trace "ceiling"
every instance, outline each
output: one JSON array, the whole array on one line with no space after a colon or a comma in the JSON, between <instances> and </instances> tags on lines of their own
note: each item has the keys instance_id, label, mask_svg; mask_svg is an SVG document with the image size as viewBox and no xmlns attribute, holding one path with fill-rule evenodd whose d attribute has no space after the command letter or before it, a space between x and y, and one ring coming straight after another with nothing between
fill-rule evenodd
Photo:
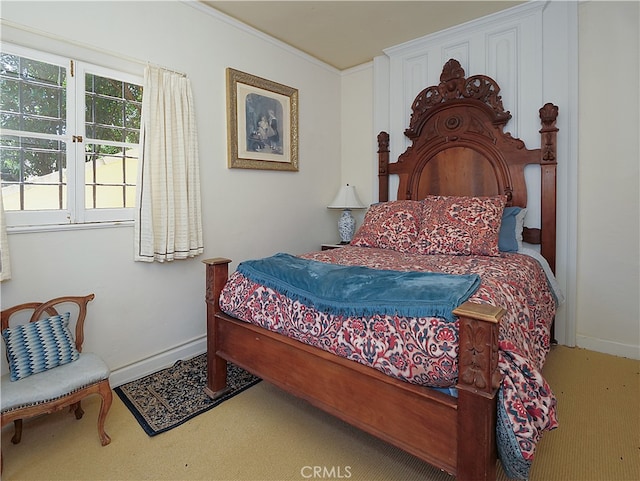
<instances>
[{"instance_id":1,"label":"ceiling","mask_svg":"<svg viewBox=\"0 0 640 481\"><path fill-rule=\"evenodd\" d=\"M199 0L204 4L213 8L341 70L365 63L382 54L384 49L523 3L522 1L488 1L482 0L460 1L314 1L211 1Z\"/></svg>"}]
</instances>

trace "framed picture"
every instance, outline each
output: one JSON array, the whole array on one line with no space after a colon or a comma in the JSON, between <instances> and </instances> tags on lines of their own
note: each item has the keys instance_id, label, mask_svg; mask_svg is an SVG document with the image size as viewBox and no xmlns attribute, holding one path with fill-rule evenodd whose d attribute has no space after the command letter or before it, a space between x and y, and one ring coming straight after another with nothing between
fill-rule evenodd
<instances>
[{"instance_id":1,"label":"framed picture","mask_svg":"<svg viewBox=\"0 0 640 481\"><path fill-rule=\"evenodd\" d=\"M298 171L298 90L293 88L227 67L228 135L228 167L232 168Z\"/></svg>"}]
</instances>

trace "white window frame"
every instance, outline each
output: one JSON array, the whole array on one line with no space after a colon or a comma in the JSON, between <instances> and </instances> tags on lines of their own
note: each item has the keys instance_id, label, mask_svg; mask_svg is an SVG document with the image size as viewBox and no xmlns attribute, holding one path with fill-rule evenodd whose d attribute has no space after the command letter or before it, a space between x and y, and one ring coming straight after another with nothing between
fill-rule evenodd
<instances>
[{"instance_id":1,"label":"white window frame","mask_svg":"<svg viewBox=\"0 0 640 481\"><path fill-rule=\"evenodd\" d=\"M41 227L50 228L68 226L79 228L93 226L104 223L123 223L132 224L135 216L135 207L127 208L108 208L86 209L85 204L85 142L93 139L86 139L85 130L85 74L92 74L143 86L143 79L142 75L136 75L41 51L3 42L2 52L45 62L65 68L67 73L67 89L66 110L67 114L65 135L56 135L38 134L37 138L46 138L65 142L66 147L67 189L67 209L19 211L5 211L6 226L12 231L33 227ZM14 135L19 132L3 129L3 135ZM74 137L82 136L83 142L74 142Z\"/></svg>"}]
</instances>

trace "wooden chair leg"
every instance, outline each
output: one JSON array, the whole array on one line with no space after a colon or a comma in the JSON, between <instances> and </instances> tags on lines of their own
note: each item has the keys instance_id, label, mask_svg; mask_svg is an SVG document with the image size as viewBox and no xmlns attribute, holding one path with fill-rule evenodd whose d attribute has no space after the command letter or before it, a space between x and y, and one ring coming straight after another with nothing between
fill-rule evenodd
<instances>
[{"instance_id":1,"label":"wooden chair leg","mask_svg":"<svg viewBox=\"0 0 640 481\"><path fill-rule=\"evenodd\" d=\"M18 419L14 421L14 435L11 440L13 444L17 444L20 443L22 435L22 431L23 423L22 419Z\"/></svg>"},{"instance_id":2,"label":"wooden chair leg","mask_svg":"<svg viewBox=\"0 0 640 481\"><path fill-rule=\"evenodd\" d=\"M83 417L84 413L84 412L81 406L81 402L79 401L70 406L70 410L75 413L75 417L78 421L79 420Z\"/></svg>"},{"instance_id":3,"label":"wooden chair leg","mask_svg":"<svg viewBox=\"0 0 640 481\"><path fill-rule=\"evenodd\" d=\"M104 426L106 418L112 403L112 391L108 380L104 380L99 387L99 393L102 398L98 421L98 429L100 440L103 447L107 445L112 441L105 431Z\"/></svg>"}]
</instances>

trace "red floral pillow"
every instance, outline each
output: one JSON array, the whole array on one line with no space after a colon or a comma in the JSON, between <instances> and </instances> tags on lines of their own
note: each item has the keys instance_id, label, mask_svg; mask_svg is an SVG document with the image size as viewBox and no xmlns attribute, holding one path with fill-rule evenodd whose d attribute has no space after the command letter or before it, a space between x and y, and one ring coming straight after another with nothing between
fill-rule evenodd
<instances>
[{"instance_id":1,"label":"red floral pillow","mask_svg":"<svg viewBox=\"0 0 640 481\"><path fill-rule=\"evenodd\" d=\"M483 197L429 196L422 201L424 206L423 219L418 238L418 252L422 254L473 255L500 256L498 241L502 215L506 201L506 196Z\"/></svg>"},{"instance_id":2,"label":"red floral pillow","mask_svg":"<svg viewBox=\"0 0 640 481\"><path fill-rule=\"evenodd\" d=\"M351 242L353 246L382 248L409 253L417 253L417 248L416 244L423 210L422 203L418 201L402 200L383 202L370 206L366 214L362 225L358 230Z\"/></svg>"}]
</instances>

